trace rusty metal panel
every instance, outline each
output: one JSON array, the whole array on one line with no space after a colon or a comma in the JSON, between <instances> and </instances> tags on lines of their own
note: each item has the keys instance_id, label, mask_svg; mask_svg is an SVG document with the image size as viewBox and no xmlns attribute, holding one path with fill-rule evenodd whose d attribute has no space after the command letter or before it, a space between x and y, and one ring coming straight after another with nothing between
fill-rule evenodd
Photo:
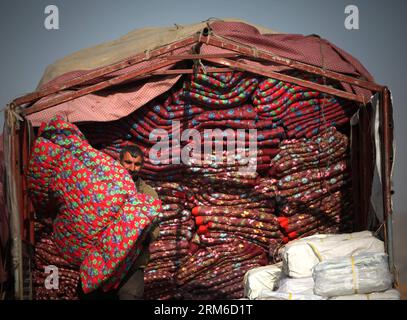
<instances>
[{"instance_id":1,"label":"rusty metal panel","mask_svg":"<svg viewBox=\"0 0 407 320\"><path fill-rule=\"evenodd\" d=\"M389 256L389 264L392 272L395 274L393 243L393 225L392 216L393 212L392 205L392 200L391 198L393 193L391 183L392 169L394 158L393 142L394 136L393 129L394 127L392 111L392 105L389 88L385 87L382 92L381 97L381 123L382 145L382 166L383 188L383 203L385 227L385 240L387 252Z\"/></svg>"},{"instance_id":2,"label":"rusty metal panel","mask_svg":"<svg viewBox=\"0 0 407 320\"><path fill-rule=\"evenodd\" d=\"M10 227L11 247L12 263L14 282L14 297L19 300L24 298L23 285L23 240L22 235L23 229L23 225L21 217L22 208L27 205L21 200L21 189L19 189L21 185L19 165L19 150L21 150L18 136L20 116L8 106L5 116L5 125L4 129L5 139L4 149L5 153L5 161L6 183L7 193L5 198L8 211L10 215Z\"/></svg>"}]
</instances>

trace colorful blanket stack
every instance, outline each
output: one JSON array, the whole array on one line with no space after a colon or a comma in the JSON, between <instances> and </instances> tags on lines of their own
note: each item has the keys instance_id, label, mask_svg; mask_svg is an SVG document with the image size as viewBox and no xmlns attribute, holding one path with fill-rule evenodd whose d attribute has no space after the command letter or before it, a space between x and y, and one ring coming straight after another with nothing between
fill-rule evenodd
<instances>
[{"instance_id":1,"label":"colorful blanket stack","mask_svg":"<svg viewBox=\"0 0 407 320\"><path fill-rule=\"evenodd\" d=\"M196 206L191 210L194 216L200 243L206 246L232 242L236 238L252 242L262 247L267 250L270 250L283 241L283 236L279 226L278 220L275 214L275 204L273 200L265 197L254 192L249 188L216 187L204 184L199 187L191 188L194 193L194 202Z\"/></svg>"},{"instance_id":2,"label":"colorful blanket stack","mask_svg":"<svg viewBox=\"0 0 407 320\"><path fill-rule=\"evenodd\" d=\"M184 185L175 182L159 183L152 181L147 182L154 187L163 203L163 213L159 218L159 237L150 246L150 261L145 270L145 299L169 299L182 298L175 280L175 274L184 259L190 251L190 246L195 227L188 204L190 195L187 189Z\"/></svg>"},{"instance_id":3,"label":"colorful blanket stack","mask_svg":"<svg viewBox=\"0 0 407 320\"><path fill-rule=\"evenodd\" d=\"M281 226L290 240L318 232L339 232L351 230L353 217L352 210L351 180L349 158L349 145L348 138L332 127L320 134L310 139L290 140L283 141L280 147L281 151L271 162L270 174L278 178L273 183L279 210L279 221Z\"/></svg>"},{"instance_id":4,"label":"colorful blanket stack","mask_svg":"<svg viewBox=\"0 0 407 320\"><path fill-rule=\"evenodd\" d=\"M259 116L259 119L271 121L284 127L286 137L291 138L311 137L332 126L342 126L347 124L357 108L356 104L337 99L333 97L328 97L320 92L311 90L301 86L269 78L259 83L258 89L254 92L253 99L253 103ZM322 79L309 76L305 76L303 79L317 83L324 84Z\"/></svg>"},{"instance_id":5,"label":"colorful blanket stack","mask_svg":"<svg viewBox=\"0 0 407 320\"><path fill-rule=\"evenodd\" d=\"M345 133L347 124L355 109L355 105L290 83L239 72L196 74L183 77L173 89L122 119L113 122L80 124L80 128L92 146L117 159L120 151L126 144L137 144L146 156L141 175L158 192L164 208L159 216L160 236L151 246L151 260L145 271L145 297L149 299L216 298L242 298L243 274L247 268L267 264L266 256L273 256L279 246L289 240L322 231L326 233L344 231L351 227L352 211L348 138L335 127ZM122 176L114 163L112 167L114 177L126 182L118 186L111 180L105 190L125 190L123 194L116 194L115 218L125 203L128 191L127 177ZM95 173L80 171L81 177L76 176L71 188L88 189L90 184L81 182ZM100 193L79 195L85 207L76 207L76 211L98 209L88 205L88 197L99 201ZM49 163L45 150L34 154L36 161L44 159ZM85 144L86 152L79 148L68 160L89 153ZM80 231L97 232L81 227L83 218L80 214L77 218ZM137 198L141 204L136 206L136 211L149 199L141 199L131 193L131 199ZM254 252L250 263L246 256L248 248ZM323 83L321 79L305 76L306 80ZM90 154L89 159L99 159L101 153ZM61 148L71 148L69 142L59 143ZM80 249L77 243L72 242L73 253ZM100 159L103 168L112 162ZM72 168L70 172L62 177L72 177ZM89 224L99 221L97 216ZM80 204L76 196L73 203ZM72 205L64 204L68 211ZM81 161L76 166L81 170ZM138 230L132 237L137 238Z\"/></svg>"},{"instance_id":6,"label":"colorful blanket stack","mask_svg":"<svg viewBox=\"0 0 407 320\"><path fill-rule=\"evenodd\" d=\"M82 287L85 294L100 287L105 290L116 288L140 252L142 239L161 210L161 202L143 194L137 194L134 183L127 171L116 161L109 156L91 147L77 127L58 118L54 118L46 125L41 126L31 152L27 181L30 196L37 212L58 212L53 222L53 231L52 238L62 257L69 263L79 267Z\"/></svg>"},{"instance_id":7,"label":"colorful blanket stack","mask_svg":"<svg viewBox=\"0 0 407 320\"><path fill-rule=\"evenodd\" d=\"M237 299L243 297L244 291L243 279L244 275L248 270L267 264L268 259L263 249L260 247L247 241L242 241L234 239L230 243L201 248L197 249L183 264L179 269L176 275L176 280L185 299L192 299L196 300L205 299Z\"/></svg>"},{"instance_id":8,"label":"colorful blanket stack","mask_svg":"<svg viewBox=\"0 0 407 320\"><path fill-rule=\"evenodd\" d=\"M252 96L258 87L259 79L255 77L236 72L237 73L223 74L213 73L210 75L199 74L191 76L190 80L184 82L184 88L181 96L185 101L196 104L205 109L203 113L195 116L188 122L187 127L195 129L202 133L202 145L208 144L209 134L205 132L205 129L219 129L224 130L223 136L218 136L212 139L215 145L222 145L225 151L231 143L245 151L243 154L249 154L250 142L255 142L257 150L257 172L262 172L267 170L270 159L279 152L277 148L279 143L284 136L284 129L276 124L267 120L259 119L258 114L252 103ZM250 129L256 129L256 136L250 135ZM229 177L234 177L229 172Z\"/></svg>"}]
</instances>

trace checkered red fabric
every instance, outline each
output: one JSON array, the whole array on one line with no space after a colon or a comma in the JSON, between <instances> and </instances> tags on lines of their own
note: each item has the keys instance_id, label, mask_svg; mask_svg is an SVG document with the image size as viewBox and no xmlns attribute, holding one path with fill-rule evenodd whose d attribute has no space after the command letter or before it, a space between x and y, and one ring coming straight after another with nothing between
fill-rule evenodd
<instances>
[{"instance_id":1,"label":"checkered red fabric","mask_svg":"<svg viewBox=\"0 0 407 320\"><path fill-rule=\"evenodd\" d=\"M283 57L305 63L370 81L374 79L358 60L326 40L314 35L306 36L295 34L262 34L253 26L240 22L232 22L216 21L211 23L214 34L250 46L256 49L268 51ZM167 76L158 78L149 78L123 86L117 87L113 90L104 90L87 95L28 116L34 126L38 126L44 121L48 121L55 115L59 115L69 122L96 121L113 121L128 115L158 96L170 89L178 80L180 76ZM90 81L85 84L93 84L119 75L151 66L163 60L162 59L145 61L135 66L129 67ZM92 71L77 70L63 75L40 87L45 88L51 85L64 83L69 80ZM343 88L349 92L355 92L366 97L367 102L372 92L342 82ZM222 53L230 51L204 44L201 49L201 53ZM266 62L261 66L273 71L287 70L287 67ZM181 48L172 52L171 55L187 54L190 48ZM34 106L43 102L52 97L45 97L35 103ZM249 65L259 65L259 62L244 60ZM66 94L69 90L51 96L53 97ZM165 70L174 66L172 65L159 70Z\"/></svg>"}]
</instances>

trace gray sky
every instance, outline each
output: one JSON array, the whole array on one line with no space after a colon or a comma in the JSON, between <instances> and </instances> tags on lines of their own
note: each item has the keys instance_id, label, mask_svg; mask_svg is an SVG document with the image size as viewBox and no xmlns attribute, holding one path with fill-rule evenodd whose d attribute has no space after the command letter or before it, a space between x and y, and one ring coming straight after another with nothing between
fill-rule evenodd
<instances>
[{"instance_id":1,"label":"gray sky","mask_svg":"<svg viewBox=\"0 0 407 320\"><path fill-rule=\"evenodd\" d=\"M156 0L141 1L119 0L114 1L100 0L29 0L0 0L0 38L2 43L0 53L0 106L4 106L14 98L34 90L46 66L68 54L86 47L117 38L133 29L150 26L166 26L174 24L186 24L203 21L211 17L236 17L283 32L306 34L318 34L342 48L359 59L375 78L377 83L388 85L393 94L396 144L397 148L395 171L394 222L396 233L396 256L401 272L402 280L407 281L407 251L401 248L407 244L407 236L402 227L407 224L407 197L401 182L407 181L407 171L404 166L407 161L407 149L403 139L407 134L407 127L404 123L407 118L407 109L403 102L407 101L407 91L401 77L407 73L407 64L403 58L407 50L405 38L407 5L407 1L359 0L336 1L313 0L287 0L283 1L263 0L238 1L220 0L207 0L203 1L183 0L160 1ZM60 30L46 30L44 26L45 15L44 8L51 4L59 6ZM344 10L348 4L356 5L359 10L359 30L347 30L344 26L345 15ZM0 128L3 128L3 113L0 113Z\"/></svg>"}]
</instances>

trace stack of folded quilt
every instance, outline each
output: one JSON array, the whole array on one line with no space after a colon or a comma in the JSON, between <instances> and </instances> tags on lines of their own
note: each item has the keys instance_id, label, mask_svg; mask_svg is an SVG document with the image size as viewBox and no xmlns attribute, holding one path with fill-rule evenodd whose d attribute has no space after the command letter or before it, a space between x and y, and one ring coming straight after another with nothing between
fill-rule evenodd
<instances>
[{"instance_id":1,"label":"stack of folded quilt","mask_svg":"<svg viewBox=\"0 0 407 320\"><path fill-rule=\"evenodd\" d=\"M333 97L329 97L318 91L313 91L302 86L269 78L260 82L258 88L254 93L252 99L260 120L267 120L284 127L286 137L291 138L311 137L332 126L339 127L348 124L350 119L357 109L356 104L342 100ZM324 84L322 79L307 75L303 76L304 80L320 84Z\"/></svg>"},{"instance_id":2,"label":"stack of folded quilt","mask_svg":"<svg viewBox=\"0 0 407 320\"><path fill-rule=\"evenodd\" d=\"M32 148L27 176L28 191L37 212L56 212L56 217L53 222L52 238L60 254L67 262L80 268L81 284L84 292L87 293L99 288L105 290L116 289L141 251L141 242L161 211L161 201L144 194L138 194L133 181L125 169L111 157L93 148L76 126L57 117L46 124L42 125Z\"/></svg>"},{"instance_id":3,"label":"stack of folded quilt","mask_svg":"<svg viewBox=\"0 0 407 320\"><path fill-rule=\"evenodd\" d=\"M57 233L66 229L65 221L72 223L72 215L67 215L54 225L57 227L55 240L63 257L79 266L86 260L86 254L93 253L103 266L108 255L100 253L101 248L91 251L88 239L100 229L89 229L89 225L101 227L109 220L103 220L103 210L89 205L89 200L107 202L103 195L112 191L117 202L108 196L120 229L124 214L132 205L137 212L144 207L149 208L143 221L130 236L134 244L153 218L159 219L160 237L150 245L151 259L145 273L145 295L146 299L219 298L239 298L242 291L243 269L233 267L232 246L241 243L258 253L252 264L258 266L264 264L263 257L273 256L279 246L290 240L319 232L336 233L352 229L352 198L350 184L349 142L345 132L350 118L356 110L356 105L291 83L240 72L184 75L171 90L121 119L105 123L84 123L79 126L84 135L72 142L57 138L58 151L44 139L33 154L33 161L41 163L47 170L55 165L65 169L66 174L57 172L57 182L72 185L55 193L58 200L67 191L72 204L62 203L68 214L93 210L96 214L84 217L77 215L78 228L70 232L84 241L69 241L71 249L64 249L66 239ZM137 144L146 155L141 175L158 193L163 206L161 212L153 201L131 192L130 179L108 155L117 160L123 147L129 144ZM97 283L88 283L89 290L99 287L110 288L115 286L100 284L129 262L119 264L114 266L98 269ZM91 178L97 181L102 174L111 179L101 192L84 192L92 189L86 181ZM85 160L101 166L103 172L82 170ZM41 204L44 190L36 190L32 182L32 195ZM86 281L92 269L88 262L81 270ZM307 75L303 79L323 84L322 79ZM245 259L244 270L252 265ZM52 163L49 153L59 159ZM199 264L194 265L193 259L199 259ZM90 144L83 143L85 135ZM73 189L81 190L77 195ZM50 182L44 181L45 188Z\"/></svg>"},{"instance_id":4,"label":"stack of folded quilt","mask_svg":"<svg viewBox=\"0 0 407 320\"><path fill-rule=\"evenodd\" d=\"M351 228L353 219L352 208L351 179L349 159L349 143L348 138L333 127L331 127L310 139L290 140L283 141L280 147L280 153L272 160L270 172L276 179L272 181L274 188L269 192L274 192L277 200L280 225L290 240L318 232L344 232Z\"/></svg>"},{"instance_id":5,"label":"stack of folded quilt","mask_svg":"<svg viewBox=\"0 0 407 320\"><path fill-rule=\"evenodd\" d=\"M199 243L204 244L208 246L212 245L232 242L236 238L252 242L266 250L270 250L283 241L283 235L281 231L275 211L275 204L273 199L264 196L255 192L250 188L228 187L217 187L204 184L195 188L191 187L190 190L194 192L194 204L196 205L192 210L199 237Z\"/></svg>"},{"instance_id":6,"label":"stack of folded quilt","mask_svg":"<svg viewBox=\"0 0 407 320\"><path fill-rule=\"evenodd\" d=\"M234 239L229 243L199 248L187 258L179 269L176 275L176 280L179 286L179 289L185 299L237 299L243 297L244 293L244 285L242 280L246 272L251 269L267 264L268 259L263 249L255 244L242 240Z\"/></svg>"},{"instance_id":7,"label":"stack of folded quilt","mask_svg":"<svg viewBox=\"0 0 407 320\"><path fill-rule=\"evenodd\" d=\"M154 181L147 181L157 192L163 204L162 208L163 212L159 219L159 235L156 241L152 242L150 246L150 260L145 270L145 298L154 300L161 299L170 299L181 298L176 284L174 280L176 272L184 259L190 251L191 241L195 227L188 201L190 194L185 185L174 182L159 183Z\"/></svg>"}]
</instances>

